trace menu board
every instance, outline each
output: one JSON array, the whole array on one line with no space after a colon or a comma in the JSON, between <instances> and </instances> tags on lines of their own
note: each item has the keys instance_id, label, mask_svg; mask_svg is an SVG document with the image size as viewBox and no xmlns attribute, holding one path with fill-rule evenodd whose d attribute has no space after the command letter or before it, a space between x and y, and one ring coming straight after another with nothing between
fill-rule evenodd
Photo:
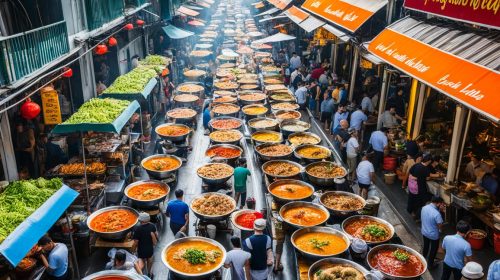
<instances>
[{"instance_id":1,"label":"menu board","mask_svg":"<svg viewBox=\"0 0 500 280\"><path fill-rule=\"evenodd\" d=\"M41 90L42 110L45 124L48 125L60 124L62 121L61 110L57 91L56 91L51 87L46 87Z\"/></svg>"}]
</instances>

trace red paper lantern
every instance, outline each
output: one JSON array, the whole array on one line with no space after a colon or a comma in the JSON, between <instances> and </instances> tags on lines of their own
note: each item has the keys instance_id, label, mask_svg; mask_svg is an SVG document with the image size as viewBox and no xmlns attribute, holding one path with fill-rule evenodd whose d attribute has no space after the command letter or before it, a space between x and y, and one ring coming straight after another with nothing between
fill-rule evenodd
<instances>
[{"instance_id":1,"label":"red paper lantern","mask_svg":"<svg viewBox=\"0 0 500 280\"><path fill-rule=\"evenodd\" d=\"M132 30L133 28L133 24L129 23L125 25L124 28L126 30Z\"/></svg>"},{"instance_id":2,"label":"red paper lantern","mask_svg":"<svg viewBox=\"0 0 500 280\"><path fill-rule=\"evenodd\" d=\"M21 106L21 116L26 119L29 120L33 119L40 114L41 110L40 106L36 103L31 101L31 100L32 99L28 98L25 103Z\"/></svg>"},{"instance_id":3,"label":"red paper lantern","mask_svg":"<svg viewBox=\"0 0 500 280\"><path fill-rule=\"evenodd\" d=\"M67 67L66 66L63 70L63 72L62 76L66 78L69 78L73 76L73 70L71 68Z\"/></svg>"},{"instance_id":4,"label":"red paper lantern","mask_svg":"<svg viewBox=\"0 0 500 280\"><path fill-rule=\"evenodd\" d=\"M108 49L106 45L104 44L100 44L98 45L97 45L95 50L96 54L101 55L105 55L103 54L107 53Z\"/></svg>"},{"instance_id":5,"label":"red paper lantern","mask_svg":"<svg viewBox=\"0 0 500 280\"><path fill-rule=\"evenodd\" d=\"M110 37L108 41L108 45L111 47L116 46L117 44L117 42L116 38L112 37Z\"/></svg>"},{"instance_id":6,"label":"red paper lantern","mask_svg":"<svg viewBox=\"0 0 500 280\"><path fill-rule=\"evenodd\" d=\"M144 25L145 21L140 19L137 19L136 22L136 24L140 26Z\"/></svg>"}]
</instances>

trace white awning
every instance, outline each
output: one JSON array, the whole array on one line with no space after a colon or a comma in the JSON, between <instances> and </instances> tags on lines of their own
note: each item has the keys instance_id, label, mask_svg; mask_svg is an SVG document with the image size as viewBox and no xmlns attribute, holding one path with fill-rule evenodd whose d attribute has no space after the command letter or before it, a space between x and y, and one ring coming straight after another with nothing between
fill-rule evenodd
<instances>
[{"instance_id":1,"label":"white awning","mask_svg":"<svg viewBox=\"0 0 500 280\"><path fill-rule=\"evenodd\" d=\"M258 40L255 41L251 44L260 44L269 43L286 41L295 39L297 37L292 36L282 33L278 33L271 36Z\"/></svg>"},{"instance_id":2,"label":"white awning","mask_svg":"<svg viewBox=\"0 0 500 280\"><path fill-rule=\"evenodd\" d=\"M268 10L259 14L255 15L255 17L267 15L280 11L280 10L276 8L272 8Z\"/></svg>"},{"instance_id":3,"label":"white awning","mask_svg":"<svg viewBox=\"0 0 500 280\"><path fill-rule=\"evenodd\" d=\"M349 41L350 37L350 36L336 28L331 25L327 24L326 24L322 26L322 27L334 35L341 40L345 42Z\"/></svg>"},{"instance_id":4,"label":"white awning","mask_svg":"<svg viewBox=\"0 0 500 280\"><path fill-rule=\"evenodd\" d=\"M326 23L312 16L309 16L307 19L300 23L298 25L302 28L307 32L309 33L322 26Z\"/></svg>"},{"instance_id":5,"label":"white awning","mask_svg":"<svg viewBox=\"0 0 500 280\"><path fill-rule=\"evenodd\" d=\"M259 20L259 22L266 22L271 20L280 19L287 18L287 16L281 14L279 15L278 15L274 17L266 16L262 19Z\"/></svg>"}]
</instances>

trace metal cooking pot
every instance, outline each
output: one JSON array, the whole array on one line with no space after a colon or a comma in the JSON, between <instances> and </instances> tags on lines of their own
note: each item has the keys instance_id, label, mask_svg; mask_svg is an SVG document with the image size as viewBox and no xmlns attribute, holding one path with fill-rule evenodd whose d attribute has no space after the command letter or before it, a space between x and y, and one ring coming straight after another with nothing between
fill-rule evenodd
<instances>
[{"instance_id":1,"label":"metal cooking pot","mask_svg":"<svg viewBox=\"0 0 500 280\"><path fill-rule=\"evenodd\" d=\"M283 180L278 180L268 185L267 189L270 194L272 195L274 199L280 202L284 202L285 203L293 201L305 200L309 199L313 196L314 192L315 191L313 186L305 182L300 180L288 179L281 179ZM311 190L311 195L307 197L292 199L280 197L276 195L272 192L272 189L283 184L295 184L307 187Z\"/></svg>"},{"instance_id":2,"label":"metal cooking pot","mask_svg":"<svg viewBox=\"0 0 500 280\"><path fill-rule=\"evenodd\" d=\"M366 203L365 199L364 199L360 196L352 193L341 191L327 191L321 195L319 200L321 204L331 212L331 214L336 215L344 216L347 215L352 214L361 210L365 207ZM328 207L324 202L324 198L325 200L328 196L336 194L348 196L357 199L357 200L362 202L362 206L361 207L357 209L347 210L338 210Z\"/></svg>"},{"instance_id":3,"label":"metal cooking pot","mask_svg":"<svg viewBox=\"0 0 500 280\"><path fill-rule=\"evenodd\" d=\"M250 104L252 105L247 105L243 107L242 106L242 111L246 118L247 119L252 119L258 117L262 117L266 115L268 111L268 108L261 104ZM251 108L254 107L265 108L266 110L266 111L260 114L249 114L245 112L245 109Z\"/></svg>"},{"instance_id":4,"label":"metal cooking pot","mask_svg":"<svg viewBox=\"0 0 500 280\"><path fill-rule=\"evenodd\" d=\"M367 270L361 265L352 261L351 261L341 258L329 257L331 258L325 258L318 261L311 265L308 272L308 278L309 280L313 280L314 278L314 274L319 270L328 268L330 266L337 265L350 266L356 269L365 275L365 278L368 279L366 276L369 274L369 271Z\"/></svg>"},{"instance_id":5,"label":"metal cooking pot","mask_svg":"<svg viewBox=\"0 0 500 280\"><path fill-rule=\"evenodd\" d=\"M138 221L139 213L135 209L125 206L109 206L111 207L106 207L98 210L91 214L87 219L87 225L89 229L93 231L99 236L104 239L111 240L119 240L123 239L132 228L136 225ZM114 232L100 232L91 227L91 223L94 218L99 215L106 212L114 210L121 210L119 209L131 211L136 217L136 221L130 226L122 230Z\"/></svg>"},{"instance_id":6,"label":"metal cooking pot","mask_svg":"<svg viewBox=\"0 0 500 280\"><path fill-rule=\"evenodd\" d=\"M262 94L262 98L257 100L245 100L241 98L242 96L247 95L252 93L240 93L239 98L239 100L240 104L245 105L259 104L265 101L266 97L267 98L265 94L263 94L260 92Z\"/></svg>"},{"instance_id":7,"label":"metal cooking pot","mask_svg":"<svg viewBox=\"0 0 500 280\"><path fill-rule=\"evenodd\" d=\"M257 118L255 118L250 120L249 119L247 123L250 128L251 133L262 130L277 131L279 130L279 122L276 120L271 118L259 117ZM256 127L253 125L259 121L261 121L264 120L272 121L274 124L270 126L264 127Z\"/></svg>"},{"instance_id":8,"label":"metal cooking pot","mask_svg":"<svg viewBox=\"0 0 500 280\"><path fill-rule=\"evenodd\" d=\"M237 118L225 116L220 117L214 118L209 121L208 125L210 129L210 131L221 130L229 130L227 129L217 129L212 126L212 123L219 120L235 120L239 122L240 123L238 127L234 128L232 128L230 129L240 130L243 124L242 120Z\"/></svg>"},{"instance_id":9,"label":"metal cooking pot","mask_svg":"<svg viewBox=\"0 0 500 280\"><path fill-rule=\"evenodd\" d=\"M419 253L413 249L409 247L403 245L395 244L383 244L374 247L368 252L367 257L367 262L371 269L377 269L383 274L385 279L392 279L396 280L405 279L420 279L420 277L427 269L427 263L424 257ZM407 251L418 258L422 263L424 267L423 271L419 274L411 277L407 276L398 276L392 275L377 268L373 267L370 261L377 253L379 251L385 249L394 250L399 249L403 249Z\"/></svg>"},{"instance_id":10,"label":"metal cooking pot","mask_svg":"<svg viewBox=\"0 0 500 280\"><path fill-rule=\"evenodd\" d=\"M170 190L169 186L165 183L160 181L154 180L142 180L130 184L125 188L124 193L132 202L133 205L139 207L149 207L157 205L168 197ZM149 184L151 183L156 184L161 186L162 188L166 190L166 194L163 195L157 198L150 200L139 200L132 197L128 195L129 190L134 187L140 185L145 184Z\"/></svg>"},{"instance_id":11,"label":"metal cooking pot","mask_svg":"<svg viewBox=\"0 0 500 280\"><path fill-rule=\"evenodd\" d=\"M181 124L170 123L166 123L156 127L155 130L156 134L161 138L165 140L168 140L173 142L177 142L184 141L189 135L191 131L191 128L185 125ZM164 127L168 127L166 126L175 126L182 127L188 129L188 132L182 135L177 136L173 136L163 135L158 132L160 128Z\"/></svg>"},{"instance_id":12,"label":"metal cooking pot","mask_svg":"<svg viewBox=\"0 0 500 280\"><path fill-rule=\"evenodd\" d=\"M253 133L252 132L251 138L255 145L266 143L282 143L283 141L283 137L281 133L279 132L267 130L260 130ZM262 134L264 133L268 133L274 135L279 136L279 139L276 141L263 141L254 139L255 135Z\"/></svg>"},{"instance_id":13,"label":"metal cooking pot","mask_svg":"<svg viewBox=\"0 0 500 280\"><path fill-rule=\"evenodd\" d=\"M240 109L238 105L229 103L226 103L222 104L218 104L214 106L212 110L216 116L219 116L238 117ZM235 108L238 107L238 110L232 113L219 113L215 112L215 110L217 107L224 106L231 106L232 104Z\"/></svg>"},{"instance_id":14,"label":"metal cooking pot","mask_svg":"<svg viewBox=\"0 0 500 280\"><path fill-rule=\"evenodd\" d=\"M214 148L221 147L230 148L235 149L240 151L240 155L237 156L232 158L222 158L225 160L236 160L240 158L243 153L243 149L238 146L229 144L215 144L217 145L213 145L209 147L208 147L205 153L206 156L209 156L207 155L210 150Z\"/></svg>"},{"instance_id":15,"label":"metal cooking pot","mask_svg":"<svg viewBox=\"0 0 500 280\"><path fill-rule=\"evenodd\" d=\"M157 154L144 158L141 162L141 167L145 169L149 176L154 178L161 179L165 179L171 174L176 172L182 165L182 160L176 156L172 155ZM179 166L173 169L165 171L158 171L145 168L144 165L145 162L151 159L155 159L156 158L172 158L178 161L179 165Z\"/></svg>"},{"instance_id":16,"label":"metal cooking pot","mask_svg":"<svg viewBox=\"0 0 500 280\"><path fill-rule=\"evenodd\" d=\"M305 167L305 171L309 180L313 185L318 186L327 187L331 187L335 186L335 179L339 179L345 177L347 174L347 169L346 171L344 167L338 165L337 163L329 161L323 161L319 162L314 162L309 164ZM334 165L343 169L345 175L343 176L336 177L330 178L325 178L317 177L309 173L308 170L312 167L318 165L324 165L326 164L330 164Z\"/></svg>"},{"instance_id":17,"label":"metal cooking pot","mask_svg":"<svg viewBox=\"0 0 500 280\"><path fill-rule=\"evenodd\" d=\"M298 251L304 256L310 259L322 259L326 257L331 257L343 255L350 247L350 241L347 235L340 231L329 227L311 227L299 229L294 232L291 237L291 242L294 247ZM311 233L312 232L319 232L331 234L335 235L342 238L346 242L346 247L343 251L336 254L326 255L320 255L310 252L305 251L298 247L294 240L307 233Z\"/></svg>"},{"instance_id":18,"label":"metal cooking pot","mask_svg":"<svg viewBox=\"0 0 500 280\"><path fill-rule=\"evenodd\" d=\"M289 141L292 137L299 136L303 136L305 135L310 136L316 139L317 139L317 141L316 143L312 143L313 145L317 145L321 143L321 138L317 135L313 133L309 132L297 132L289 134L287 138L288 142L290 142L291 145L295 145Z\"/></svg>"},{"instance_id":19,"label":"metal cooking pot","mask_svg":"<svg viewBox=\"0 0 500 280\"><path fill-rule=\"evenodd\" d=\"M220 185L224 183L232 177L234 173L234 169L230 165L222 163L207 163L202 166L197 170L197 174L202 180L202 181L208 185ZM205 177L204 177L198 173L199 169L200 169L206 166L214 165L216 164L221 165L225 165L230 168L233 172L229 175L223 178L216 179Z\"/></svg>"},{"instance_id":20,"label":"metal cooking pot","mask_svg":"<svg viewBox=\"0 0 500 280\"><path fill-rule=\"evenodd\" d=\"M236 220L240 215L250 213L260 213L260 212L255 210L249 209L243 209L233 212L231 215L231 221L233 225L237 228L242 231L253 231L253 228L246 228L236 223Z\"/></svg>"},{"instance_id":21,"label":"metal cooking pot","mask_svg":"<svg viewBox=\"0 0 500 280\"><path fill-rule=\"evenodd\" d=\"M109 277L113 277L113 279L120 280L144 280L144 278L133 270L124 271L122 270L107 270L103 271L97 272L83 278L82 280L93 280L106 279Z\"/></svg>"},{"instance_id":22,"label":"metal cooking pot","mask_svg":"<svg viewBox=\"0 0 500 280\"><path fill-rule=\"evenodd\" d=\"M199 94L204 93L205 90L202 84L195 82L189 82L180 84L177 88L176 87L177 92L191 94L195 95ZM201 89L197 91L182 91L178 89L182 86L184 85L198 85L202 87L203 89L199 88Z\"/></svg>"},{"instance_id":23,"label":"metal cooking pot","mask_svg":"<svg viewBox=\"0 0 500 280\"><path fill-rule=\"evenodd\" d=\"M203 219L207 221L218 221L223 220L230 216L232 212L236 209L236 204L235 200L231 197L227 195L219 193L213 192L209 192L201 194L200 194L194 197L191 202L189 206L190 206L190 208L193 212L198 218ZM208 215L197 212L192 206L193 202L197 199L208 195L218 195L223 196L229 199L233 205L232 210L228 211L228 212L221 215Z\"/></svg>"},{"instance_id":24,"label":"metal cooking pot","mask_svg":"<svg viewBox=\"0 0 500 280\"><path fill-rule=\"evenodd\" d=\"M288 146L290 148L290 152L284 155L275 156L267 155L262 154L259 150L260 149L279 145L283 145L287 146L287 145L279 143L264 143L255 147L255 152L258 154L262 161L276 160L283 159L289 159L293 153L293 149L292 148Z\"/></svg>"},{"instance_id":25,"label":"metal cooking pot","mask_svg":"<svg viewBox=\"0 0 500 280\"><path fill-rule=\"evenodd\" d=\"M356 215L348 218L343 221L341 225L342 229L350 238L355 238L349 234L346 230L346 227L351 223L358 220L364 219L374 221L382 224L388 228L389 230L389 237L382 241L367 241L365 240L366 243L370 245L376 244L380 244L388 241L391 240L395 232L394 228L391 224L384 220L377 217L370 216L364 215Z\"/></svg>"},{"instance_id":26,"label":"metal cooking pot","mask_svg":"<svg viewBox=\"0 0 500 280\"><path fill-rule=\"evenodd\" d=\"M310 129L311 125L309 123L299 120L294 119L291 119L287 120L283 120L280 124L280 129L284 137L288 137L290 134L300 132L305 132ZM289 126L294 126L301 127L301 129L299 130L288 130Z\"/></svg>"},{"instance_id":27,"label":"metal cooking pot","mask_svg":"<svg viewBox=\"0 0 500 280\"><path fill-rule=\"evenodd\" d=\"M295 162L287 160L271 160L273 161L269 161L265 162L262 166L262 169L263 173L272 178L285 179L292 178L300 174L301 171L302 173L303 168L301 165ZM271 164L277 162L284 162L298 167L300 171L298 173L290 175L277 175L266 172L266 167Z\"/></svg>"},{"instance_id":28,"label":"metal cooking pot","mask_svg":"<svg viewBox=\"0 0 500 280\"><path fill-rule=\"evenodd\" d=\"M279 110L274 113L275 118L280 121L296 119L294 120L300 120L301 118L301 113L299 111L293 110ZM296 117L289 119L283 119L277 116L280 114L286 112L294 112L298 113Z\"/></svg>"},{"instance_id":29,"label":"metal cooking pot","mask_svg":"<svg viewBox=\"0 0 500 280\"><path fill-rule=\"evenodd\" d=\"M291 226L299 229L304 228L318 226L324 224L330 217L330 215L327 209L321 205L310 202L298 201L292 201L282 206L279 211L279 214L282 220L286 223ZM326 216L325 220L319 221L315 224L310 226L303 226L298 224L292 223L284 218L284 212L285 212L290 209L296 208L297 207L309 207L318 209L325 212Z\"/></svg>"},{"instance_id":30,"label":"metal cooking pot","mask_svg":"<svg viewBox=\"0 0 500 280\"><path fill-rule=\"evenodd\" d=\"M331 152L332 151L327 148L320 145L315 145L306 144L298 146L297 146L294 151L294 156L299 159L301 159L307 162L314 162L321 161L326 159L330 159L332 154ZM301 149L305 148L308 147L313 147L327 151L327 156L322 158L317 158L307 157L300 154L297 152Z\"/></svg>"},{"instance_id":31,"label":"metal cooking pot","mask_svg":"<svg viewBox=\"0 0 500 280\"><path fill-rule=\"evenodd\" d=\"M237 140L224 142L223 141L219 141L215 140L211 137L210 138L211 143L218 144L228 144L237 145L239 144L241 139L243 138L243 134L238 130L233 130L238 132L240 137ZM230 130L225 130L228 131Z\"/></svg>"}]
</instances>

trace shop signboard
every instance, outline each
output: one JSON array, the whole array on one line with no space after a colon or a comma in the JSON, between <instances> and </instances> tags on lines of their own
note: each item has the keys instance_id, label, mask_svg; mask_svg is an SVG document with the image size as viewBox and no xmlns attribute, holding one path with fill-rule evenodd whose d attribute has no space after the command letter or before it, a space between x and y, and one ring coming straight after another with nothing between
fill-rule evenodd
<instances>
[{"instance_id":1,"label":"shop signboard","mask_svg":"<svg viewBox=\"0 0 500 280\"><path fill-rule=\"evenodd\" d=\"M351 32L354 32L358 29L371 17L379 10L387 4L387 0L307 0L302 6L302 8L327 20Z\"/></svg>"},{"instance_id":2,"label":"shop signboard","mask_svg":"<svg viewBox=\"0 0 500 280\"><path fill-rule=\"evenodd\" d=\"M409 9L420 11L439 16L466 22L496 29L500 29L500 0L458 0L454 1L432 0L405 0L404 6Z\"/></svg>"},{"instance_id":3,"label":"shop signboard","mask_svg":"<svg viewBox=\"0 0 500 280\"><path fill-rule=\"evenodd\" d=\"M42 110L43 110L44 124L49 125L60 124L62 121L61 110L57 91L56 91L51 87L46 87L41 90Z\"/></svg>"},{"instance_id":4,"label":"shop signboard","mask_svg":"<svg viewBox=\"0 0 500 280\"><path fill-rule=\"evenodd\" d=\"M500 73L491 69L456 56L395 31L387 28L376 37L368 46L368 50L377 57L413 77L429 85L459 102L468 106L498 122L500 118L500 106L498 106L498 82L500 78Z\"/></svg>"}]
</instances>

